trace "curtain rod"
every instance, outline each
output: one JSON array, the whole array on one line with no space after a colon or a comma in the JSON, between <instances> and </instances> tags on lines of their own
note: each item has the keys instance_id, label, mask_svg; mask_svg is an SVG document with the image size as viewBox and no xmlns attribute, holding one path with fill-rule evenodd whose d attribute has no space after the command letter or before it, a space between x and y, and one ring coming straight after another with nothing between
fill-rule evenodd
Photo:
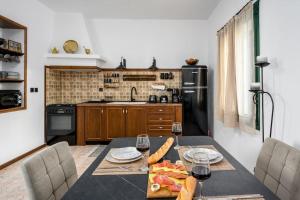
<instances>
[{"instance_id":1,"label":"curtain rod","mask_svg":"<svg viewBox=\"0 0 300 200\"><path fill-rule=\"evenodd\" d=\"M253 3L257 2L255 1L260 1L258 0L251 0L243 6L231 19L236 16L240 14L243 9L250 3L252 2ZM217 32L221 31L223 28L224 30L224 28L228 23L228 21L225 25L220 28Z\"/></svg>"}]
</instances>

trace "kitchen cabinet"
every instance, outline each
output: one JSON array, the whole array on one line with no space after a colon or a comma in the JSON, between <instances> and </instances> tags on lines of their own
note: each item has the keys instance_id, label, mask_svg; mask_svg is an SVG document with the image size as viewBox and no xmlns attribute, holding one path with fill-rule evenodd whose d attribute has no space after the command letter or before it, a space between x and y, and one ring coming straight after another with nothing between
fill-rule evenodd
<instances>
[{"instance_id":1,"label":"kitchen cabinet","mask_svg":"<svg viewBox=\"0 0 300 200\"><path fill-rule=\"evenodd\" d=\"M147 134L150 136L171 136L171 128L173 122L182 122L182 108L181 104L154 104L132 105L125 105L93 104L88 103L77 105L77 144L83 145L88 141L106 141L121 137L135 137L140 134Z\"/></svg>"},{"instance_id":2,"label":"kitchen cabinet","mask_svg":"<svg viewBox=\"0 0 300 200\"><path fill-rule=\"evenodd\" d=\"M172 127L172 123L176 121L175 119L176 119L175 107L171 107L155 106L156 107L151 107L147 108L147 125L148 123L147 129L147 133L151 136L169 136L171 135Z\"/></svg>"},{"instance_id":3,"label":"kitchen cabinet","mask_svg":"<svg viewBox=\"0 0 300 200\"><path fill-rule=\"evenodd\" d=\"M126 136L129 137L135 137L140 134L145 134L147 133L146 122L146 115L145 108L141 106L138 106L134 107L127 107L125 112L126 114Z\"/></svg>"},{"instance_id":4,"label":"kitchen cabinet","mask_svg":"<svg viewBox=\"0 0 300 200\"><path fill-rule=\"evenodd\" d=\"M121 137L125 137L126 133L125 135L125 122L126 118L125 111L126 108L122 106L113 106L109 107L110 106L106 107L106 126L107 128L106 137L109 141L110 140L114 138Z\"/></svg>"},{"instance_id":5,"label":"kitchen cabinet","mask_svg":"<svg viewBox=\"0 0 300 200\"><path fill-rule=\"evenodd\" d=\"M87 107L85 110L85 116L84 120L85 126L85 140L88 141L100 141L106 139L105 136L106 129L105 126L105 120L104 115L105 117L104 108L102 107Z\"/></svg>"}]
</instances>

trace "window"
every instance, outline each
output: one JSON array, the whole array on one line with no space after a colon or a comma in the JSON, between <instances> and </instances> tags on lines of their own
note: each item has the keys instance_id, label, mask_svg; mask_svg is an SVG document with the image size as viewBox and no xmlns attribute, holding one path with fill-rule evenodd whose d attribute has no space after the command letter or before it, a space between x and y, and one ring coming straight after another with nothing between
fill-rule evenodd
<instances>
[{"instance_id":1,"label":"window","mask_svg":"<svg viewBox=\"0 0 300 200\"><path fill-rule=\"evenodd\" d=\"M217 104L217 115L220 120L223 121L225 126L230 127L239 127L248 132L256 131L254 129L259 129L259 105L255 108L252 98L252 95L249 91L251 82L259 81L259 74L254 66L255 57L259 54L259 43L257 44L259 40L259 30L255 29L259 26L258 20L259 2L254 3L253 5L251 1L218 32L219 49L219 53L217 85L218 89Z\"/></svg>"}]
</instances>

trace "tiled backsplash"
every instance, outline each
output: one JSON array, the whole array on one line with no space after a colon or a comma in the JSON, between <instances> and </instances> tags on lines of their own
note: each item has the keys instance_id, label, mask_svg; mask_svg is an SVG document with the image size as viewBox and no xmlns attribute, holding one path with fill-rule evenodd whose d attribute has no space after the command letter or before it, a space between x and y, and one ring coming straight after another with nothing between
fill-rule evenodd
<instances>
[{"instance_id":1,"label":"tiled backsplash","mask_svg":"<svg viewBox=\"0 0 300 200\"><path fill-rule=\"evenodd\" d=\"M166 91L158 91L152 89L151 85L155 83L164 83L167 88L180 88L181 84L181 71L172 71L175 79L167 80L160 80L160 73L169 71L158 71L154 72L137 70L138 71L116 71L88 72L72 72L60 71L47 68L46 71L46 104L69 103L74 104L92 100L100 100L104 99L126 101L130 99L130 91L131 87L137 87L137 95L134 94L134 98L138 101L147 101L149 96L153 94L157 96L168 95L170 101L171 98L171 93ZM142 75L146 74L153 75L153 74L157 76L156 81L123 81L122 76L126 74L135 74ZM119 88L108 88L104 87L104 75L110 73L118 73L120 77ZM98 90L103 87L103 92Z\"/></svg>"}]
</instances>

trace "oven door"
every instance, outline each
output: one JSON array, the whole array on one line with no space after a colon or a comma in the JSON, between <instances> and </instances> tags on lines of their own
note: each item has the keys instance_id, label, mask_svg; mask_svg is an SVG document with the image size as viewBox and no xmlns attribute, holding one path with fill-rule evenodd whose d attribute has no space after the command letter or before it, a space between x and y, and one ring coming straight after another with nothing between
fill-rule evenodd
<instances>
[{"instance_id":1,"label":"oven door","mask_svg":"<svg viewBox=\"0 0 300 200\"><path fill-rule=\"evenodd\" d=\"M74 114L67 113L55 114L49 114L48 112L47 117L47 136L52 136L67 135L75 132L75 118Z\"/></svg>"}]
</instances>

